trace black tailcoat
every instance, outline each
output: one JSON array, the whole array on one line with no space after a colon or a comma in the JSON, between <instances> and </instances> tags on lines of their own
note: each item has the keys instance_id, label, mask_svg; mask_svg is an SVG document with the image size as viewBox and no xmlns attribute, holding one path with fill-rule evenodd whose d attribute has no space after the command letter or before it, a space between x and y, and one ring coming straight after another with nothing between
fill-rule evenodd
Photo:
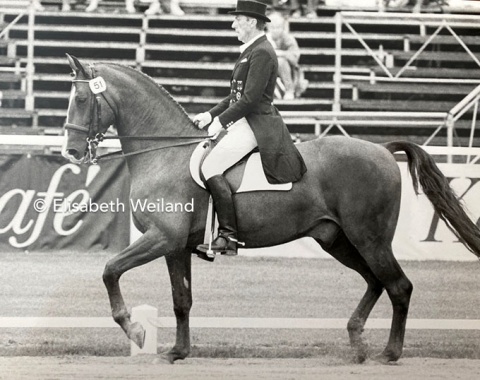
<instances>
[{"instance_id":1,"label":"black tailcoat","mask_svg":"<svg viewBox=\"0 0 480 380\"><path fill-rule=\"evenodd\" d=\"M302 157L293 143L287 128L273 102L278 66L278 62L275 51L266 37L262 36L251 45L241 54L236 63L231 78L230 95L209 111L214 118L218 116L222 125L227 128L243 117L247 119L257 140L263 167L267 180L271 183L284 183L298 181L307 170Z\"/></svg>"}]
</instances>

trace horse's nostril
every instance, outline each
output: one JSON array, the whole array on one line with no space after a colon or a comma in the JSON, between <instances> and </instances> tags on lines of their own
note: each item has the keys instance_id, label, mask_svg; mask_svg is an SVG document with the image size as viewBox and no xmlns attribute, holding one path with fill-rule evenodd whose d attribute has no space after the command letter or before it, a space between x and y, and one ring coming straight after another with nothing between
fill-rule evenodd
<instances>
[{"instance_id":1,"label":"horse's nostril","mask_svg":"<svg viewBox=\"0 0 480 380\"><path fill-rule=\"evenodd\" d=\"M68 149L67 151L68 155L75 157L76 159L80 158L78 156L78 151L75 149Z\"/></svg>"}]
</instances>

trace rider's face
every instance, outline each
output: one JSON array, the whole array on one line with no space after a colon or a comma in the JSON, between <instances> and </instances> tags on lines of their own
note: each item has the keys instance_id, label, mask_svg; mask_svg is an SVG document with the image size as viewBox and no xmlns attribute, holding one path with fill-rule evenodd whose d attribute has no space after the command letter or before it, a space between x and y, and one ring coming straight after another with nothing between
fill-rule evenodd
<instances>
[{"instance_id":1,"label":"rider's face","mask_svg":"<svg viewBox=\"0 0 480 380\"><path fill-rule=\"evenodd\" d=\"M249 41L255 29L255 19L253 19L243 15L237 15L234 20L232 24L232 28L234 29L237 34L239 40L245 43Z\"/></svg>"}]
</instances>

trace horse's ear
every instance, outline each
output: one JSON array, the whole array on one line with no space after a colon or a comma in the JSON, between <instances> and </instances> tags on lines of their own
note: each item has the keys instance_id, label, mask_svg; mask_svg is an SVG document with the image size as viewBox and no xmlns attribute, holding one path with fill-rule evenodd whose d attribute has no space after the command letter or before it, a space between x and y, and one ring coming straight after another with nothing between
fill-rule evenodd
<instances>
[{"instance_id":1,"label":"horse's ear","mask_svg":"<svg viewBox=\"0 0 480 380\"><path fill-rule=\"evenodd\" d=\"M85 76L89 76L88 75L85 69L80 61L74 56L72 56L67 53L66 52L67 59L69 63L71 68L76 72L78 73L80 70Z\"/></svg>"}]
</instances>

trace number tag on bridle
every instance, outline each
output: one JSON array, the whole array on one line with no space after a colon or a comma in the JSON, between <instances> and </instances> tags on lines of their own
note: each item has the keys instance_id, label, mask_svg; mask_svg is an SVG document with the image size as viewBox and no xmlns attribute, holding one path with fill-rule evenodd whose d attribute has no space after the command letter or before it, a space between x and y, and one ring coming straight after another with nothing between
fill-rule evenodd
<instances>
[{"instance_id":1,"label":"number tag on bridle","mask_svg":"<svg viewBox=\"0 0 480 380\"><path fill-rule=\"evenodd\" d=\"M89 86L93 94L98 94L104 92L107 88L105 80L101 77L97 77L89 81Z\"/></svg>"}]
</instances>

